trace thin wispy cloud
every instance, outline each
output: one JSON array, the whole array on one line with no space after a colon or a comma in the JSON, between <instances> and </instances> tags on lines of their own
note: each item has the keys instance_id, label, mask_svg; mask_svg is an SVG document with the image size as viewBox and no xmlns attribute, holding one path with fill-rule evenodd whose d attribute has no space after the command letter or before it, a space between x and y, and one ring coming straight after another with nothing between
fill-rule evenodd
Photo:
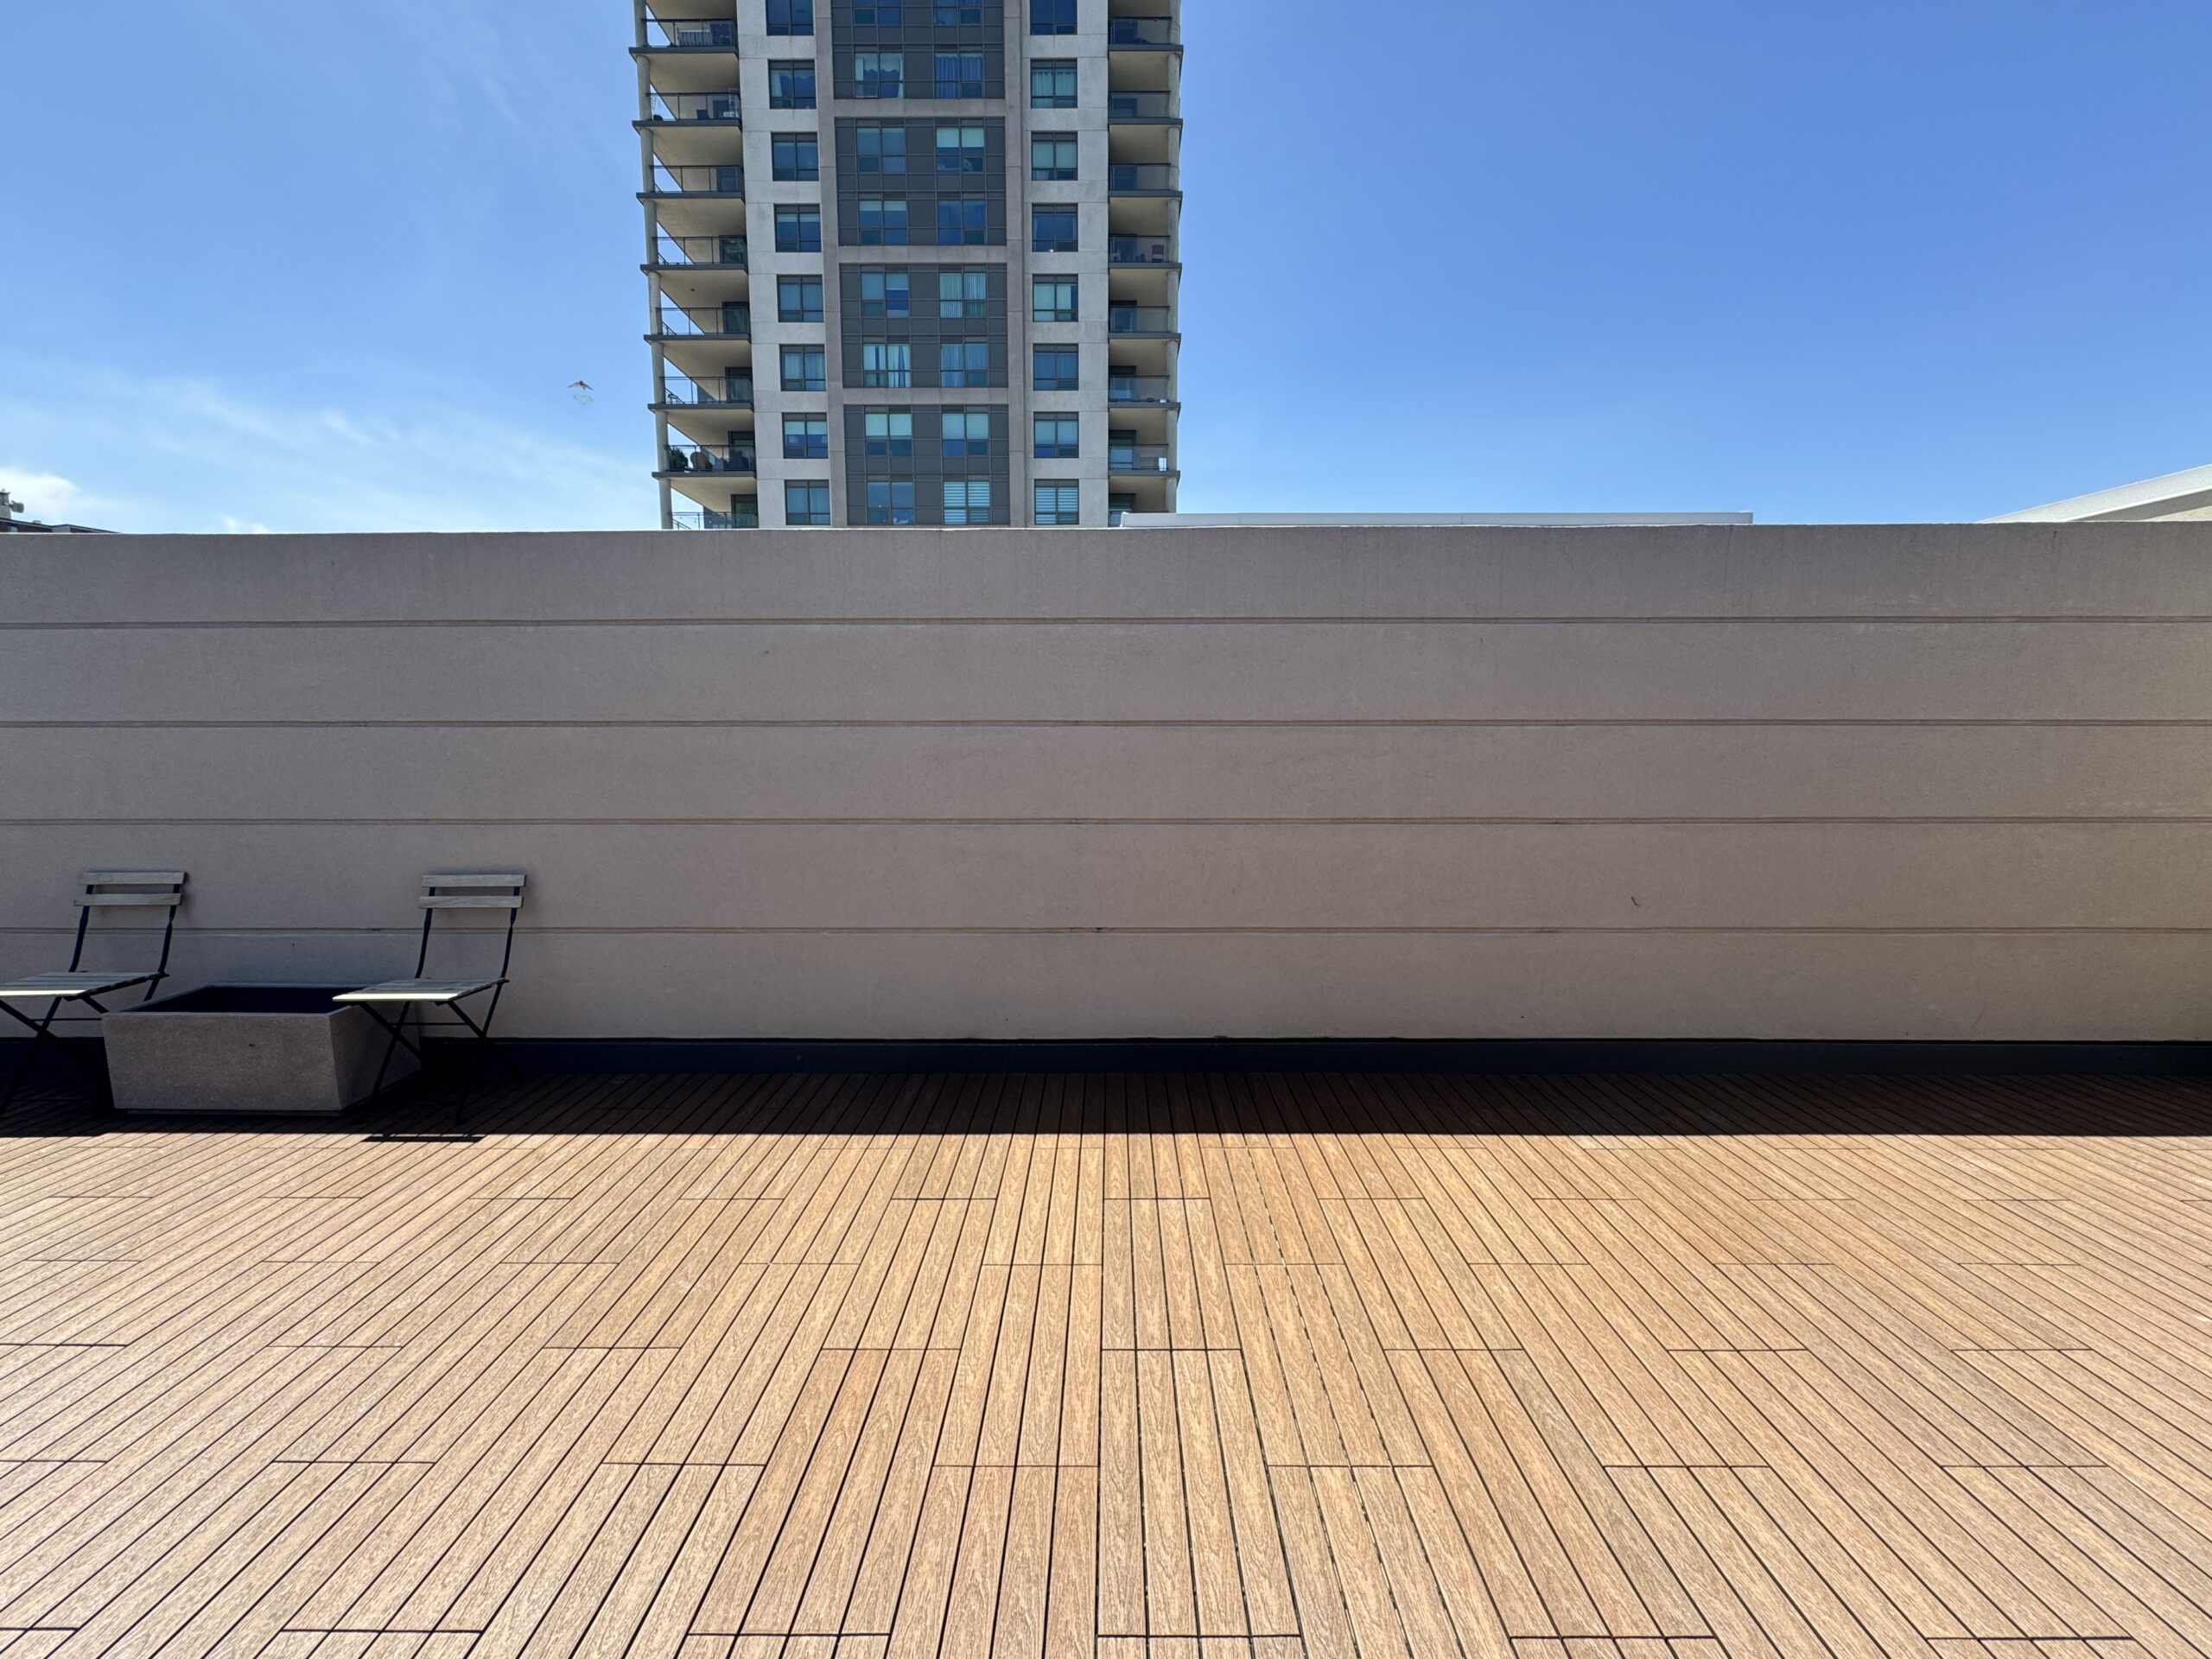
<instances>
[{"instance_id":1,"label":"thin wispy cloud","mask_svg":"<svg viewBox=\"0 0 2212 1659\"><path fill-rule=\"evenodd\" d=\"M383 402L374 410L277 402L207 380L132 377L111 370L75 370L57 378L67 397L0 393L0 454L25 458L29 464L0 471L0 482L48 515L67 511L117 531L336 532L641 527L652 522L652 502L641 478L648 461L631 441L599 444L527 429L461 405L432 401ZM47 455L111 460L115 471L95 492L38 464Z\"/></svg>"}]
</instances>

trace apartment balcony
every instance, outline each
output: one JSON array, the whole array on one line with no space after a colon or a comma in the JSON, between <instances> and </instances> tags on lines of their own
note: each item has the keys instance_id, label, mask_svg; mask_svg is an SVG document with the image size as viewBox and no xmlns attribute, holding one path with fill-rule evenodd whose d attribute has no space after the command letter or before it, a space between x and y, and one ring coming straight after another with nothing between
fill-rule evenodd
<instances>
[{"instance_id":1,"label":"apartment balcony","mask_svg":"<svg viewBox=\"0 0 2212 1659\"><path fill-rule=\"evenodd\" d=\"M632 124L650 138L654 156L661 162L678 165L725 163L742 161L744 136L736 91L664 92L657 88L649 94L646 115Z\"/></svg>"},{"instance_id":2,"label":"apartment balcony","mask_svg":"<svg viewBox=\"0 0 2212 1659\"><path fill-rule=\"evenodd\" d=\"M633 55L661 56L679 54L734 54L738 48L737 25L734 16L663 17L648 14L641 19L637 41L632 48Z\"/></svg>"},{"instance_id":3,"label":"apartment balcony","mask_svg":"<svg viewBox=\"0 0 2212 1659\"><path fill-rule=\"evenodd\" d=\"M1169 270L1180 269L1174 237L1159 234L1122 234L1109 237L1108 260L1109 266Z\"/></svg>"},{"instance_id":4,"label":"apartment balcony","mask_svg":"<svg viewBox=\"0 0 2212 1659\"><path fill-rule=\"evenodd\" d=\"M734 431L749 429L753 420L754 384L751 375L708 375L696 380L678 372L668 373L658 398L649 407L666 420L670 428L687 442L709 444L728 440Z\"/></svg>"},{"instance_id":5,"label":"apartment balcony","mask_svg":"<svg viewBox=\"0 0 2212 1659\"><path fill-rule=\"evenodd\" d=\"M663 232L657 234L652 258L642 268L658 279L661 296L683 310L714 310L727 303L747 300L749 294L747 238L741 235L677 237Z\"/></svg>"},{"instance_id":6,"label":"apartment balcony","mask_svg":"<svg viewBox=\"0 0 2212 1659\"><path fill-rule=\"evenodd\" d=\"M677 530L692 531L712 530L748 530L760 528L757 497L749 495L735 499L730 510L718 511L705 509L677 512L671 515L671 527Z\"/></svg>"},{"instance_id":7,"label":"apartment balcony","mask_svg":"<svg viewBox=\"0 0 2212 1659\"><path fill-rule=\"evenodd\" d=\"M655 160L648 188L640 194L642 199L652 200L702 197L742 199L745 194L744 168L739 163L674 165Z\"/></svg>"},{"instance_id":8,"label":"apartment balcony","mask_svg":"<svg viewBox=\"0 0 2212 1659\"><path fill-rule=\"evenodd\" d=\"M1170 16L1114 16L1108 18L1108 47L1112 52L1135 51L1179 54L1183 51L1177 19Z\"/></svg>"},{"instance_id":9,"label":"apartment balcony","mask_svg":"<svg viewBox=\"0 0 2212 1659\"><path fill-rule=\"evenodd\" d=\"M1168 376L1140 374L1116 367L1109 372L1108 390L1109 404L1118 409L1124 406L1168 408L1179 407L1173 379Z\"/></svg>"},{"instance_id":10,"label":"apartment balcony","mask_svg":"<svg viewBox=\"0 0 2212 1659\"><path fill-rule=\"evenodd\" d=\"M1109 472L1116 477L1117 484L1125 474L1166 475L1178 472L1171 448L1166 445L1122 441L1121 435L1116 435L1116 440L1109 445Z\"/></svg>"},{"instance_id":11,"label":"apartment balcony","mask_svg":"<svg viewBox=\"0 0 2212 1659\"><path fill-rule=\"evenodd\" d=\"M744 168L738 164L671 165L656 161L639 200L652 206L658 230L679 238L741 235L747 228Z\"/></svg>"},{"instance_id":12,"label":"apartment balcony","mask_svg":"<svg viewBox=\"0 0 2212 1659\"><path fill-rule=\"evenodd\" d=\"M1116 162L1109 164L1108 174L1109 194L1114 196L1147 198L1178 198L1181 195L1176 167L1165 162Z\"/></svg>"},{"instance_id":13,"label":"apartment balcony","mask_svg":"<svg viewBox=\"0 0 2212 1659\"><path fill-rule=\"evenodd\" d=\"M688 308L664 303L659 309L656 330L647 339L655 343L676 343L691 340L715 342L750 341L750 302L735 302L712 308Z\"/></svg>"},{"instance_id":14,"label":"apartment balcony","mask_svg":"<svg viewBox=\"0 0 2212 1659\"><path fill-rule=\"evenodd\" d=\"M740 476L749 479L757 474L756 446L750 442L688 442L670 445L656 476L674 480L702 480L710 477Z\"/></svg>"},{"instance_id":15,"label":"apartment balcony","mask_svg":"<svg viewBox=\"0 0 2212 1659\"><path fill-rule=\"evenodd\" d=\"M1183 124L1175 92L1169 91L1130 90L1109 92L1108 118L1110 125L1155 124L1179 127Z\"/></svg>"}]
</instances>

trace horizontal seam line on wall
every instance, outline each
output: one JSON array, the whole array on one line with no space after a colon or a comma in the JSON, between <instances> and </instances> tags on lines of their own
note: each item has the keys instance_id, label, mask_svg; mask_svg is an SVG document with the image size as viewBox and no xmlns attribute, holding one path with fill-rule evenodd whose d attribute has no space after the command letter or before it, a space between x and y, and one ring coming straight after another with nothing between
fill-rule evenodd
<instances>
[{"instance_id":1,"label":"horizontal seam line on wall","mask_svg":"<svg viewBox=\"0 0 2212 1659\"><path fill-rule=\"evenodd\" d=\"M1364 719L1319 716L1307 719L1045 718L679 718L460 719L449 718L200 720L107 719L0 720L0 730L267 730L752 729L1190 729L1352 730L1427 728L1440 729L1963 728L2070 729L2075 728L2212 728L2212 716L1997 718L1965 716L1801 717L1669 716L1644 718L1594 715L1553 717L1473 717L1416 716Z\"/></svg>"},{"instance_id":2,"label":"horizontal seam line on wall","mask_svg":"<svg viewBox=\"0 0 2212 1659\"><path fill-rule=\"evenodd\" d=\"M975 817L666 816L655 817L489 816L386 817L0 817L0 828L194 827L253 828L257 827L663 827L1075 828L1078 827L1181 828L1281 827L1286 828L1568 827L2196 827L2212 825L2212 814L2121 816L2040 815L1958 816L1777 815L1719 817L1592 816L1221 817L1216 817L1059 816Z\"/></svg>"},{"instance_id":3,"label":"horizontal seam line on wall","mask_svg":"<svg viewBox=\"0 0 2212 1659\"><path fill-rule=\"evenodd\" d=\"M2103 613L2092 614L2005 613L1946 615L1872 613L1808 615L1749 614L1642 615L1616 613L1554 614L1086 615L1019 616L962 615L923 617L808 615L774 617L658 617L299 619L121 620L118 620L0 621L0 632L221 631L478 629L503 631L594 628L846 628L1337 626L1847 626L1873 625L1911 626L2096 625L2205 626L2212 623L2212 614Z\"/></svg>"},{"instance_id":4,"label":"horizontal seam line on wall","mask_svg":"<svg viewBox=\"0 0 2212 1659\"><path fill-rule=\"evenodd\" d=\"M1858 936L2212 935L2212 926L2114 925L1840 926L1831 925L1657 925L1648 926L1536 924L1450 926L1328 925L1241 926L1090 925L928 925L880 926L791 925L612 926L563 925L524 927L522 931L537 937L665 937L683 935L874 936L1061 936L1126 935L1219 937L1290 935L1452 936L1456 935L1669 934ZM415 926L221 926L197 928L180 925L176 932L202 938L281 937L414 937ZM71 937L72 928L0 925L0 936ZM149 930L109 928L109 938Z\"/></svg>"}]
</instances>

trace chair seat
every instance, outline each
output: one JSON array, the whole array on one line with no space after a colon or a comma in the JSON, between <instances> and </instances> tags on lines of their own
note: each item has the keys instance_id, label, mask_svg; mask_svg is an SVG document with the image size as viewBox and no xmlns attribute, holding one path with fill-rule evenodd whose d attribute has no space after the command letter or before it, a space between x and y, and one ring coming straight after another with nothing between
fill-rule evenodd
<instances>
[{"instance_id":1,"label":"chair seat","mask_svg":"<svg viewBox=\"0 0 2212 1659\"><path fill-rule=\"evenodd\" d=\"M504 978L470 980L404 979L385 982L340 995L333 1000L340 1003L394 1002L450 1003L506 983Z\"/></svg>"},{"instance_id":2,"label":"chair seat","mask_svg":"<svg viewBox=\"0 0 2212 1659\"><path fill-rule=\"evenodd\" d=\"M124 974L111 972L75 971L40 974L0 982L0 1000L79 1000L146 983L157 976L151 973Z\"/></svg>"}]
</instances>

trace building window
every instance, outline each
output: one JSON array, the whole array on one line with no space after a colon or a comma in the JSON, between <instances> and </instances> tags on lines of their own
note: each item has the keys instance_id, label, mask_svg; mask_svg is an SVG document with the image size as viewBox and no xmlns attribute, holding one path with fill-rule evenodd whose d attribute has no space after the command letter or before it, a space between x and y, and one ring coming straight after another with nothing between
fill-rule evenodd
<instances>
[{"instance_id":1,"label":"building window","mask_svg":"<svg viewBox=\"0 0 2212 1659\"><path fill-rule=\"evenodd\" d=\"M982 197L940 197L938 203L938 245L942 246L981 245L986 242L988 227L987 201Z\"/></svg>"},{"instance_id":2,"label":"building window","mask_svg":"<svg viewBox=\"0 0 2212 1659\"><path fill-rule=\"evenodd\" d=\"M786 459L829 459L828 422L826 416L787 415L782 417L783 454Z\"/></svg>"},{"instance_id":3,"label":"building window","mask_svg":"<svg viewBox=\"0 0 2212 1659\"><path fill-rule=\"evenodd\" d=\"M862 174L902 175L906 174L906 132L902 126L863 126L855 130L857 171Z\"/></svg>"},{"instance_id":4,"label":"building window","mask_svg":"<svg viewBox=\"0 0 2212 1659\"><path fill-rule=\"evenodd\" d=\"M775 209L775 245L777 251L785 252L819 252L822 247L820 208L814 207L779 207Z\"/></svg>"},{"instance_id":5,"label":"building window","mask_svg":"<svg viewBox=\"0 0 2212 1659\"><path fill-rule=\"evenodd\" d=\"M935 96L940 99L979 99L984 96L984 54L979 52L938 53L935 54L936 79Z\"/></svg>"},{"instance_id":6,"label":"building window","mask_svg":"<svg viewBox=\"0 0 2212 1659\"><path fill-rule=\"evenodd\" d=\"M864 245L906 245L909 241L907 201L904 197L861 196L858 206L859 242Z\"/></svg>"},{"instance_id":7,"label":"building window","mask_svg":"<svg viewBox=\"0 0 2212 1659\"><path fill-rule=\"evenodd\" d=\"M866 523L871 525L912 525L915 522L915 485L911 480L869 479L865 483Z\"/></svg>"},{"instance_id":8,"label":"building window","mask_svg":"<svg viewBox=\"0 0 2212 1659\"><path fill-rule=\"evenodd\" d=\"M826 526L830 524L830 486L826 481L790 481L785 485L785 523L792 526Z\"/></svg>"},{"instance_id":9,"label":"building window","mask_svg":"<svg viewBox=\"0 0 2212 1659\"><path fill-rule=\"evenodd\" d=\"M988 274L982 270L943 270L938 274L939 316L943 318L982 317L988 315Z\"/></svg>"},{"instance_id":10,"label":"building window","mask_svg":"<svg viewBox=\"0 0 2212 1659\"><path fill-rule=\"evenodd\" d=\"M913 419L911 410L878 410L864 413L864 452L870 458L912 456Z\"/></svg>"},{"instance_id":11,"label":"building window","mask_svg":"<svg viewBox=\"0 0 2212 1659\"><path fill-rule=\"evenodd\" d=\"M911 279L908 271L863 270L860 276L861 315L865 318L906 318L911 315Z\"/></svg>"},{"instance_id":12,"label":"building window","mask_svg":"<svg viewBox=\"0 0 2212 1659\"><path fill-rule=\"evenodd\" d=\"M987 479L946 480L943 486L944 523L948 525L987 524L990 522L991 482Z\"/></svg>"},{"instance_id":13,"label":"building window","mask_svg":"<svg viewBox=\"0 0 2212 1659\"><path fill-rule=\"evenodd\" d=\"M1078 320L1077 283L1074 278L1036 277L1033 279L1033 321L1039 323L1071 322Z\"/></svg>"},{"instance_id":14,"label":"building window","mask_svg":"<svg viewBox=\"0 0 2212 1659\"><path fill-rule=\"evenodd\" d=\"M824 347L785 346L780 348L782 389L785 391L826 391L826 351Z\"/></svg>"},{"instance_id":15,"label":"building window","mask_svg":"<svg viewBox=\"0 0 2212 1659\"><path fill-rule=\"evenodd\" d=\"M772 168L774 180L791 181L811 181L819 180L819 149L817 136L810 133L780 133L773 135L772 148Z\"/></svg>"},{"instance_id":16,"label":"building window","mask_svg":"<svg viewBox=\"0 0 2212 1659\"><path fill-rule=\"evenodd\" d=\"M1132 495L1116 494L1109 496L1109 524L1118 528L1125 515L1138 511L1135 496Z\"/></svg>"},{"instance_id":17,"label":"building window","mask_svg":"<svg viewBox=\"0 0 2212 1659\"><path fill-rule=\"evenodd\" d=\"M1077 34L1077 0L1030 0L1030 33L1033 35L1064 35Z\"/></svg>"},{"instance_id":18,"label":"building window","mask_svg":"<svg viewBox=\"0 0 2212 1659\"><path fill-rule=\"evenodd\" d=\"M857 0L853 9L855 25L875 27L904 27L904 0L876 0L873 4L868 0Z\"/></svg>"},{"instance_id":19,"label":"building window","mask_svg":"<svg viewBox=\"0 0 2212 1659\"><path fill-rule=\"evenodd\" d=\"M1038 416L1033 420L1033 454L1038 459L1074 459L1079 457L1079 421L1072 416Z\"/></svg>"},{"instance_id":20,"label":"building window","mask_svg":"<svg viewBox=\"0 0 2212 1659\"><path fill-rule=\"evenodd\" d=\"M861 349L863 385L871 387L907 388L912 386L912 346L905 342L864 342Z\"/></svg>"},{"instance_id":21,"label":"building window","mask_svg":"<svg viewBox=\"0 0 2212 1659\"><path fill-rule=\"evenodd\" d=\"M853 56L854 97L866 99L897 99L904 97L903 82L905 58L902 51L855 52Z\"/></svg>"},{"instance_id":22,"label":"building window","mask_svg":"<svg viewBox=\"0 0 2212 1659\"><path fill-rule=\"evenodd\" d=\"M779 276L778 280L779 321L788 322L821 322L823 319L823 281L818 277Z\"/></svg>"},{"instance_id":23,"label":"building window","mask_svg":"<svg viewBox=\"0 0 2212 1659\"><path fill-rule=\"evenodd\" d=\"M949 388L988 386L990 383L990 353L988 340L948 340L940 342L940 385Z\"/></svg>"},{"instance_id":24,"label":"building window","mask_svg":"<svg viewBox=\"0 0 2212 1659\"><path fill-rule=\"evenodd\" d=\"M1068 133L1046 133L1032 136L1031 179L1039 181L1067 181L1077 179L1077 141L1075 135Z\"/></svg>"},{"instance_id":25,"label":"building window","mask_svg":"<svg viewBox=\"0 0 2212 1659\"><path fill-rule=\"evenodd\" d=\"M940 174L982 173L985 169L986 133L982 126L939 126L936 132L937 169Z\"/></svg>"},{"instance_id":26,"label":"building window","mask_svg":"<svg viewBox=\"0 0 2212 1659\"><path fill-rule=\"evenodd\" d=\"M1073 109L1077 107L1077 66L1073 60L1033 60L1031 73L1031 106L1041 109Z\"/></svg>"},{"instance_id":27,"label":"building window","mask_svg":"<svg viewBox=\"0 0 2212 1659\"><path fill-rule=\"evenodd\" d=\"M1072 526L1079 524L1079 487L1072 481L1039 481L1034 486L1033 523L1039 526L1057 525Z\"/></svg>"},{"instance_id":28,"label":"building window","mask_svg":"<svg viewBox=\"0 0 2212 1659\"><path fill-rule=\"evenodd\" d=\"M964 410L949 407L941 412L942 454L950 458L985 457L990 453L990 413L987 409Z\"/></svg>"},{"instance_id":29,"label":"building window","mask_svg":"<svg viewBox=\"0 0 2212 1659\"><path fill-rule=\"evenodd\" d=\"M1075 391L1079 389L1079 353L1072 347L1042 346L1033 349L1033 389L1039 391Z\"/></svg>"},{"instance_id":30,"label":"building window","mask_svg":"<svg viewBox=\"0 0 2212 1659\"><path fill-rule=\"evenodd\" d=\"M810 60L776 60L769 64L771 109L812 109L817 107L815 65Z\"/></svg>"},{"instance_id":31,"label":"building window","mask_svg":"<svg viewBox=\"0 0 2212 1659\"><path fill-rule=\"evenodd\" d=\"M766 0L766 32L771 35L803 36L815 33L813 0Z\"/></svg>"},{"instance_id":32,"label":"building window","mask_svg":"<svg viewBox=\"0 0 2212 1659\"><path fill-rule=\"evenodd\" d=\"M1033 208L1033 252L1072 252L1077 250L1076 207L1069 206L1039 206Z\"/></svg>"},{"instance_id":33,"label":"building window","mask_svg":"<svg viewBox=\"0 0 2212 1659\"><path fill-rule=\"evenodd\" d=\"M982 27L983 8L971 0L964 0L960 3L936 3L933 7L933 22L937 27Z\"/></svg>"}]
</instances>

